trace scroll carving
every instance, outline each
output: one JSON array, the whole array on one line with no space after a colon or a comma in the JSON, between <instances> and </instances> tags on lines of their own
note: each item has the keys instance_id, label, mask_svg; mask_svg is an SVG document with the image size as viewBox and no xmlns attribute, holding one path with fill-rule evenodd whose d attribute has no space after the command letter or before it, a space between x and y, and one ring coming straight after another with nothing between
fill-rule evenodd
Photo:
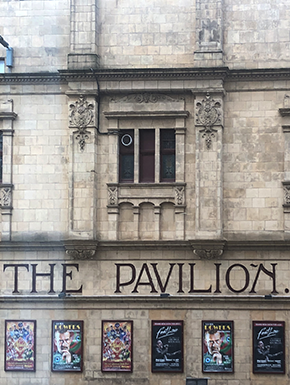
<instances>
[{"instance_id":1,"label":"scroll carving","mask_svg":"<svg viewBox=\"0 0 290 385\"><path fill-rule=\"evenodd\" d=\"M205 138L207 149L211 148L212 140L217 130L212 127L215 125L222 125L222 112L221 107L222 107L220 102L212 99L209 93L207 93L205 98L200 102L199 100L196 104L197 111L196 116L196 125L201 125L205 128L199 130L202 134L202 138Z\"/></svg>"},{"instance_id":2,"label":"scroll carving","mask_svg":"<svg viewBox=\"0 0 290 385\"><path fill-rule=\"evenodd\" d=\"M76 134L76 138L79 144L80 151L84 151L86 143L86 139L88 141L90 132L86 130L88 126L94 124L94 106L91 102L90 104L82 94L79 98L75 103L70 104L69 109L70 107L70 112L69 117L70 121L70 125L77 128Z\"/></svg>"}]
</instances>

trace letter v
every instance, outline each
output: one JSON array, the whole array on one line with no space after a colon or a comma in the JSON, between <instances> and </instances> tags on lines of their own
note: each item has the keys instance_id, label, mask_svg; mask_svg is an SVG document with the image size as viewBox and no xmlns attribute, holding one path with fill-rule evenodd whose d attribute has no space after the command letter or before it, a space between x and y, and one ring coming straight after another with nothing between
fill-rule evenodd
<instances>
[{"instance_id":1,"label":"letter v","mask_svg":"<svg viewBox=\"0 0 290 385\"><path fill-rule=\"evenodd\" d=\"M170 263L170 269L168 274L166 280L165 284L163 285L161 278L157 269L157 263L151 263L151 265L153 268L158 284L162 293L164 293L166 289L172 272L173 268L175 265L175 263Z\"/></svg>"}]
</instances>

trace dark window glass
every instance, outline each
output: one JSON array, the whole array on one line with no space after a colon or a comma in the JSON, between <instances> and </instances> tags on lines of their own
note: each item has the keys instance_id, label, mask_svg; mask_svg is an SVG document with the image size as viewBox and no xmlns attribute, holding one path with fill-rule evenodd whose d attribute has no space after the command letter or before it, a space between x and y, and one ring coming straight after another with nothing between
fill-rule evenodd
<instances>
[{"instance_id":1,"label":"dark window glass","mask_svg":"<svg viewBox=\"0 0 290 385\"><path fill-rule=\"evenodd\" d=\"M160 182L170 182L175 181L175 130L160 130L160 165L161 169L160 174Z\"/></svg>"},{"instance_id":2,"label":"dark window glass","mask_svg":"<svg viewBox=\"0 0 290 385\"><path fill-rule=\"evenodd\" d=\"M155 130L140 130L140 142L139 153L140 157L139 162L140 160L139 167L139 182L146 182L153 183L155 180Z\"/></svg>"},{"instance_id":3,"label":"dark window glass","mask_svg":"<svg viewBox=\"0 0 290 385\"><path fill-rule=\"evenodd\" d=\"M119 155L120 153L119 162L119 181L124 183L128 182L129 183L134 183L134 130L126 130L120 131L119 142Z\"/></svg>"}]
</instances>

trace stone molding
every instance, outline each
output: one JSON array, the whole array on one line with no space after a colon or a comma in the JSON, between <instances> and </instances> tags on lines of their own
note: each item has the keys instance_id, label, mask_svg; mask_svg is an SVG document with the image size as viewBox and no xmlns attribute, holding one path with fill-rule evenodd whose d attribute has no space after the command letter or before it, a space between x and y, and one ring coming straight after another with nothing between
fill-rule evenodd
<instances>
[{"instance_id":1,"label":"stone molding","mask_svg":"<svg viewBox=\"0 0 290 385\"><path fill-rule=\"evenodd\" d=\"M229 241L225 240L198 240L193 239L187 240L160 240L152 241L148 240L112 241L82 240L74 239L66 240L57 241L35 242L36 241L28 242L0 241L0 249L2 252L13 251L19 251L23 252L32 251L50 251L83 250L87 250L90 255L93 251L118 250L178 250L223 250L223 256L225 259L225 253L229 251L284 251L288 252L290 248L290 240L250 240L233 240ZM55 255L52 253L47 257L50 259L55 259ZM281 260L288 259L288 253L281 257ZM261 254L257 259L262 259L265 257ZM69 258L73 253L65 253ZM12 258L7 255L6 259L9 260ZM156 258L153 254L151 258Z\"/></svg>"},{"instance_id":2,"label":"stone molding","mask_svg":"<svg viewBox=\"0 0 290 385\"><path fill-rule=\"evenodd\" d=\"M0 74L0 84L53 84L63 84L72 81L79 81L83 80L95 82L96 78L103 81L116 79L121 80L137 80L141 79L154 80L186 80L221 79L227 81L240 81L275 80L289 79L290 75L290 68L285 68L271 69L267 68L257 69L230 69L227 67L223 66L221 67L195 68L190 69L186 68L164 69L157 68L147 69L113 69L95 70L93 74L91 70L63 70L53 73L49 72L45 73L34 73Z\"/></svg>"}]
</instances>

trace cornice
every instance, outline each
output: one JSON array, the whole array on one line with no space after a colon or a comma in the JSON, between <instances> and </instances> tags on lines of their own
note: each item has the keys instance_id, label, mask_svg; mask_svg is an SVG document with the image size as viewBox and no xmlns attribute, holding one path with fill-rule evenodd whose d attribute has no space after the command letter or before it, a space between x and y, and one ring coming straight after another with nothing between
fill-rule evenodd
<instances>
[{"instance_id":1,"label":"cornice","mask_svg":"<svg viewBox=\"0 0 290 385\"><path fill-rule=\"evenodd\" d=\"M32 251L62 251L69 255L76 251L78 252L86 250L90 256L95 258L95 254L100 251L115 250L177 250L179 251L184 250L190 251L198 250L195 254L199 254L203 250L216 252L223 251L220 256L227 251L290 251L290 240L239 240L233 240L229 241L225 240L199 239L182 240L146 241L139 240L133 241L103 241L91 240L74 239L69 240L38 242L15 242L4 241L0 242L0 252L13 252L17 251L21 252Z\"/></svg>"},{"instance_id":2,"label":"cornice","mask_svg":"<svg viewBox=\"0 0 290 385\"><path fill-rule=\"evenodd\" d=\"M30 308L32 303L37 303L38 309L71 309L75 309L76 306L80 306L82 310L103 308L105 302L107 308L115 308L117 302L119 309L135 308L140 306L143 309L152 309L153 302L159 308L172 308L173 305L180 310L197 309L206 304L209 304L211 310L215 309L219 310L226 302L227 306L227 310L232 309L257 309L257 305L260 310L268 310L269 308L277 310L290 310L290 296L272 296L270 300L263 295L202 295L198 294L190 295L171 295L164 297L157 295L124 295L117 295L99 295L94 296L72 295L61 296L57 295L10 295L0 296L0 303L10 303L13 308L21 307L21 309Z\"/></svg>"},{"instance_id":3,"label":"cornice","mask_svg":"<svg viewBox=\"0 0 290 385\"><path fill-rule=\"evenodd\" d=\"M220 79L226 81L238 81L273 80L290 79L290 68L258 69L230 69L226 67L198 68L193 67L191 68L179 68L125 69L100 69L92 71L88 70L60 70L54 73L50 72L26 73L18 73L0 74L0 84L55 84L82 81L108 81L153 80L191 80Z\"/></svg>"}]
</instances>

